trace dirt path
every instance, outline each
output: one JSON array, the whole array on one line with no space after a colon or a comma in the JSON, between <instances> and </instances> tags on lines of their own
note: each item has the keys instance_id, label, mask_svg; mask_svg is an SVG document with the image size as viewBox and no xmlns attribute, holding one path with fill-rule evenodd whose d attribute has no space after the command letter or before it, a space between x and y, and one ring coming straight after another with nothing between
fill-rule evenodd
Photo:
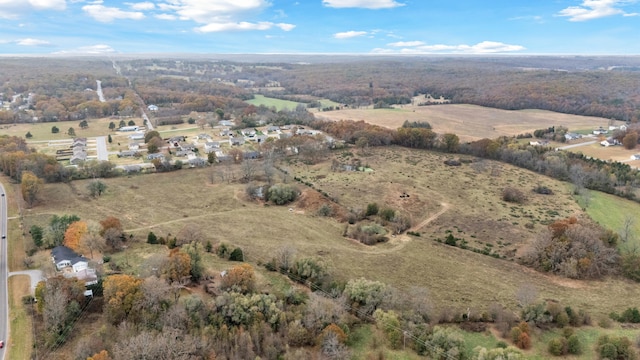
<instances>
[{"instance_id":1,"label":"dirt path","mask_svg":"<svg viewBox=\"0 0 640 360\"><path fill-rule=\"evenodd\" d=\"M433 215L407 230L407 231L416 232L427 225L431 222L435 220L447 211L452 206L444 202L440 204L443 207L440 211Z\"/></svg>"},{"instance_id":2,"label":"dirt path","mask_svg":"<svg viewBox=\"0 0 640 360\"><path fill-rule=\"evenodd\" d=\"M348 250L360 253L375 255L380 254L386 254L396 252L404 248L407 243L411 241L411 237L409 237L405 232L391 239L391 243L396 244L393 248L375 251L369 251L356 249L349 247L346 249ZM441 203L442 209L436 213L414 226L407 230L407 232L410 231L416 232L427 225L431 222L435 220L451 208L451 205L446 203ZM358 244L365 248L370 249L374 247L366 245L360 243L353 239L353 242Z\"/></svg>"}]
</instances>

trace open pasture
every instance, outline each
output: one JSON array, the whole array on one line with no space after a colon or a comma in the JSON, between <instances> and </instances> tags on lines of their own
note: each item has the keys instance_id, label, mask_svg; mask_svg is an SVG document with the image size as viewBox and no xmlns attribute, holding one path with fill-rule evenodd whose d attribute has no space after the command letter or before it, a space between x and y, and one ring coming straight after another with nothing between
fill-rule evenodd
<instances>
[{"instance_id":1,"label":"open pasture","mask_svg":"<svg viewBox=\"0 0 640 360\"><path fill-rule=\"evenodd\" d=\"M254 99L248 100L246 102L255 106L263 105L270 108L275 107L278 111L286 109L290 110L294 110L300 104L304 105L304 104L292 101L284 100L273 98L265 97L264 95L254 94Z\"/></svg>"},{"instance_id":2,"label":"open pasture","mask_svg":"<svg viewBox=\"0 0 640 360\"><path fill-rule=\"evenodd\" d=\"M431 124L436 133L456 133L462 141L471 141L486 138L496 138L502 136L511 136L553 126L565 126L572 131L580 129L592 129L608 125L609 120L604 118L582 116L565 114L541 110L523 110L513 111L470 105L449 104L424 106L401 105L391 109L349 109L316 113L316 118L336 121L341 120L363 120L369 123L393 129L401 127L405 120L414 121L425 121Z\"/></svg>"},{"instance_id":3,"label":"open pasture","mask_svg":"<svg viewBox=\"0 0 640 360\"><path fill-rule=\"evenodd\" d=\"M299 256L317 256L325 261L336 278L344 280L360 277L383 281L401 289L417 286L428 288L438 308L482 310L495 301L516 309L515 293L520 286L529 283L538 287L541 299L555 299L570 306L586 309L594 315L604 315L615 309L622 309L640 295L640 289L634 283L617 278L604 281L577 281L535 272L508 259L499 259L438 243L435 238L446 236L447 231L468 241L469 246L487 246L504 255L515 256L545 227L544 223L571 215L580 215L581 210L572 199L565 184L500 163L464 164L459 167L447 167L442 162L447 155L399 148L372 149L366 156L359 156L374 172L330 172L331 162L310 166L295 162L280 165L289 170L289 182L295 175L336 197L343 208L363 208L373 201L411 215L414 225L435 216L432 221L417 229L421 236L392 236L389 242L373 246L366 246L342 236L346 223L330 218L317 216L314 208L299 202L286 206L268 206L245 199L245 184L210 181L215 171L233 171L238 179L242 172L241 165L228 169L220 166L167 173L105 179L108 188L104 195L96 199L88 197L87 181L75 181L69 184L46 184L42 193L42 203L24 213L25 225L45 224L52 214L77 214L84 219L101 220L108 216L120 217L127 232L135 234L136 239L129 243L130 250L135 250L150 231L165 237L176 235L185 225L198 226L211 243L223 241L243 248L249 262L267 262L276 250L286 245L295 248ZM527 192L528 201L522 205L503 203L499 193L507 184ZM536 184L548 185L556 193L552 197L528 192ZM128 252L131 262L141 252ZM303 185L298 184L305 193L314 191ZM403 191L409 194L410 198L399 198ZM533 223L533 230L525 227L527 222ZM347 155L335 154L340 161Z\"/></svg>"}]
</instances>

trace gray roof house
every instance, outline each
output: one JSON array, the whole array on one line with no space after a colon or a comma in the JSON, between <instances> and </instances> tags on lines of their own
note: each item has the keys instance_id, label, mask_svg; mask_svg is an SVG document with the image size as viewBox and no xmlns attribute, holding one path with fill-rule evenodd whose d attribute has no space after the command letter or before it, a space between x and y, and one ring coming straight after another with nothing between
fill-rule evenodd
<instances>
[{"instance_id":1,"label":"gray roof house","mask_svg":"<svg viewBox=\"0 0 640 360\"><path fill-rule=\"evenodd\" d=\"M51 252L53 262L56 266L57 270L62 270L63 268L70 267L73 269L73 272L78 272L84 269L88 268L89 259L86 258L78 254L70 248L63 246L58 246L53 248Z\"/></svg>"}]
</instances>

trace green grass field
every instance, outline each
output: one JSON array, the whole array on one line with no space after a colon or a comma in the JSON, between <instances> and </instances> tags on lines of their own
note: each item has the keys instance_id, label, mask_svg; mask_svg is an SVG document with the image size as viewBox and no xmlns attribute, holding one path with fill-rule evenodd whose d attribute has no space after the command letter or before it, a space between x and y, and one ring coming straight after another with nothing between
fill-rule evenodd
<instances>
[{"instance_id":1,"label":"green grass field","mask_svg":"<svg viewBox=\"0 0 640 360\"><path fill-rule=\"evenodd\" d=\"M594 191L590 191L591 197L589 204L586 208L586 212L590 217L601 225L614 231L620 234L626 219L631 219L631 233L629 239L629 244L620 244L621 246L628 245L632 247L636 247L640 246L640 218L637 217L640 212L640 204L636 202L605 193ZM579 199L583 204L583 200Z\"/></svg>"},{"instance_id":2,"label":"green grass field","mask_svg":"<svg viewBox=\"0 0 640 360\"><path fill-rule=\"evenodd\" d=\"M263 105L270 108L275 107L279 111L284 109L293 110L300 104L307 106L304 104L292 101L284 100L273 98L265 97L264 95L254 94L254 99L248 100L246 102L255 106Z\"/></svg>"}]
</instances>

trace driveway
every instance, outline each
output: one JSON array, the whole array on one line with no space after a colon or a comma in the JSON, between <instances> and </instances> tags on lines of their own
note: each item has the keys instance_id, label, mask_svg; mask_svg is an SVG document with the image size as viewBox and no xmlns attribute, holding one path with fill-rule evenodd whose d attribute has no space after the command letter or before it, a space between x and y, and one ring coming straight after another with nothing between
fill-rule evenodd
<instances>
[{"instance_id":1,"label":"driveway","mask_svg":"<svg viewBox=\"0 0 640 360\"><path fill-rule=\"evenodd\" d=\"M31 289L32 295L35 294L35 289L37 285L40 281L44 280L43 274L41 270L26 270L24 271L18 271L9 273L9 277L16 275L27 275L30 277L31 283Z\"/></svg>"},{"instance_id":2,"label":"driveway","mask_svg":"<svg viewBox=\"0 0 640 360\"><path fill-rule=\"evenodd\" d=\"M96 137L96 139L97 159L100 161L107 161L108 159L108 154L106 142L106 137L102 136Z\"/></svg>"}]
</instances>

